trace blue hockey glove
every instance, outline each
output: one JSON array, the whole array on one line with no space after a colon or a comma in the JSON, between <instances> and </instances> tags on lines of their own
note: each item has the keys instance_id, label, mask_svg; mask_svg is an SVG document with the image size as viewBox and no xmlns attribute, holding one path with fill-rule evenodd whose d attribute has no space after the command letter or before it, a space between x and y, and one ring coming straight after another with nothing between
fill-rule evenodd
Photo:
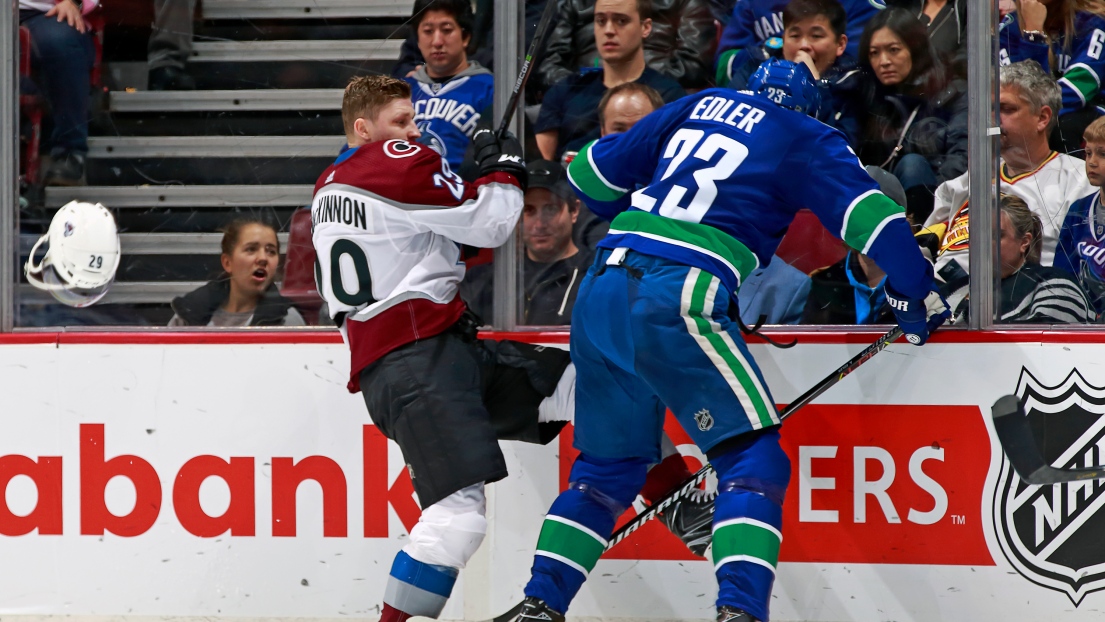
<instances>
[{"instance_id":1,"label":"blue hockey glove","mask_svg":"<svg viewBox=\"0 0 1105 622\"><path fill-rule=\"evenodd\" d=\"M915 345L923 345L927 340L930 333L934 331L950 317L950 310L946 300L935 288L923 299L909 298L895 291L888 281L884 286L885 295L898 323L909 342Z\"/></svg>"}]
</instances>

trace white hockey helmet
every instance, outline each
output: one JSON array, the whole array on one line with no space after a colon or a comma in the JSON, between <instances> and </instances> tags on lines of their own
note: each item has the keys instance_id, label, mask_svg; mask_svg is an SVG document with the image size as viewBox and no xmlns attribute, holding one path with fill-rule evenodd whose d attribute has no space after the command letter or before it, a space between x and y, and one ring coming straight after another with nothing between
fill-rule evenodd
<instances>
[{"instance_id":1,"label":"white hockey helmet","mask_svg":"<svg viewBox=\"0 0 1105 622\"><path fill-rule=\"evenodd\" d=\"M35 243L25 266L25 273L30 284L39 289L49 291L53 297L64 304L75 307L85 307L98 301L106 294L117 270L120 254L120 243L116 223L111 213L102 204L72 201L59 209L53 217L48 232ZM35 263L36 255L44 244L48 246L40 263Z\"/></svg>"}]
</instances>

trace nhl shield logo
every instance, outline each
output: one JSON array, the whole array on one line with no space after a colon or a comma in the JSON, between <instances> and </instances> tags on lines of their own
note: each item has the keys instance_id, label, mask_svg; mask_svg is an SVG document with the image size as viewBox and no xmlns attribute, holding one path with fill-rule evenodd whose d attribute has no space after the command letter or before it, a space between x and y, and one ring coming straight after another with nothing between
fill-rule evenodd
<instances>
[{"instance_id":1,"label":"nhl shield logo","mask_svg":"<svg viewBox=\"0 0 1105 622\"><path fill-rule=\"evenodd\" d=\"M707 409L701 409L693 415L699 430L704 432L710 430L714 424L714 420L709 410Z\"/></svg>"},{"instance_id":2,"label":"nhl shield logo","mask_svg":"<svg viewBox=\"0 0 1105 622\"><path fill-rule=\"evenodd\" d=\"M1054 485L1035 486L1023 483L1003 456L995 490L993 514L996 535L1004 555L1017 572L1033 583L1065 594L1077 608L1087 594L1105 589L1105 516L1105 483L1096 480ZM1092 385L1075 369L1057 386L1045 386L1022 367L1016 394L1023 404L1044 458L1057 468L1066 469L1099 465L1105 462L1105 388Z\"/></svg>"}]
</instances>

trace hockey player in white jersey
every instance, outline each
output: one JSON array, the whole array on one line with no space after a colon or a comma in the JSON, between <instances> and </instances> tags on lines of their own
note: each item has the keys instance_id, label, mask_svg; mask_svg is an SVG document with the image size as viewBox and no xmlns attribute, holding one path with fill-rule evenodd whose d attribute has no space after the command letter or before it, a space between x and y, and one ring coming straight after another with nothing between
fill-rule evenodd
<instances>
[{"instance_id":1,"label":"hockey player in white jersey","mask_svg":"<svg viewBox=\"0 0 1105 622\"><path fill-rule=\"evenodd\" d=\"M1083 160L1052 151L1048 145L1048 137L1056 124L1062 101L1061 91L1055 80L1043 72L1038 63L1028 60L1001 67L1000 111L1001 117L1001 192L1021 197L1042 222L1041 266L1053 266L1061 227L1072 203L1094 191L1086 177ZM968 209L969 185L968 174L943 183L937 190L934 210L924 224L939 235L940 241L936 264L937 273L948 283L949 304L954 308L966 293L968 270Z\"/></svg>"},{"instance_id":2,"label":"hockey player in white jersey","mask_svg":"<svg viewBox=\"0 0 1105 622\"><path fill-rule=\"evenodd\" d=\"M464 274L457 243L489 248L501 245L511 235L521 213L526 173L517 139L482 132L474 139L480 176L472 185L462 181L436 151L412 141L418 138L409 84L389 77L371 76L351 80L343 99L343 120L350 148L319 176L312 205L313 241L317 253L316 282L351 352L350 391L361 390L374 424L400 446L423 511L407 545L396 555L384 596L382 622L402 622L412 616L438 617L458 574L481 543L486 531L484 485L508 475L498 439L546 442L555 437L563 423L540 423L554 414L570 413L574 374L566 352L507 341L496 342L476 340L476 321L458 295L458 284Z\"/></svg>"}]
</instances>

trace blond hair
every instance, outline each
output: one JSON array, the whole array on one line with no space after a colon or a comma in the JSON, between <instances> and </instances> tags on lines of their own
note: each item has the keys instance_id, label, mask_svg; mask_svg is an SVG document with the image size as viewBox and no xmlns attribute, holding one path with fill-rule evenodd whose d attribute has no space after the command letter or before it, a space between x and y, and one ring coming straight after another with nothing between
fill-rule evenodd
<instances>
[{"instance_id":1,"label":"blond hair","mask_svg":"<svg viewBox=\"0 0 1105 622\"><path fill-rule=\"evenodd\" d=\"M396 99L411 99L410 85L405 81L382 75L369 75L352 78L345 89L342 106L342 117L344 130L348 138L354 136L354 123L359 118L366 118L374 122L382 109Z\"/></svg>"},{"instance_id":2,"label":"blond hair","mask_svg":"<svg viewBox=\"0 0 1105 622\"><path fill-rule=\"evenodd\" d=\"M1083 140L1088 143L1093 142L1091 143L1105 144L1105 117L1098 117L1093 122L1088 125L1084 131Z\"/></svg>"}]
</instances>

